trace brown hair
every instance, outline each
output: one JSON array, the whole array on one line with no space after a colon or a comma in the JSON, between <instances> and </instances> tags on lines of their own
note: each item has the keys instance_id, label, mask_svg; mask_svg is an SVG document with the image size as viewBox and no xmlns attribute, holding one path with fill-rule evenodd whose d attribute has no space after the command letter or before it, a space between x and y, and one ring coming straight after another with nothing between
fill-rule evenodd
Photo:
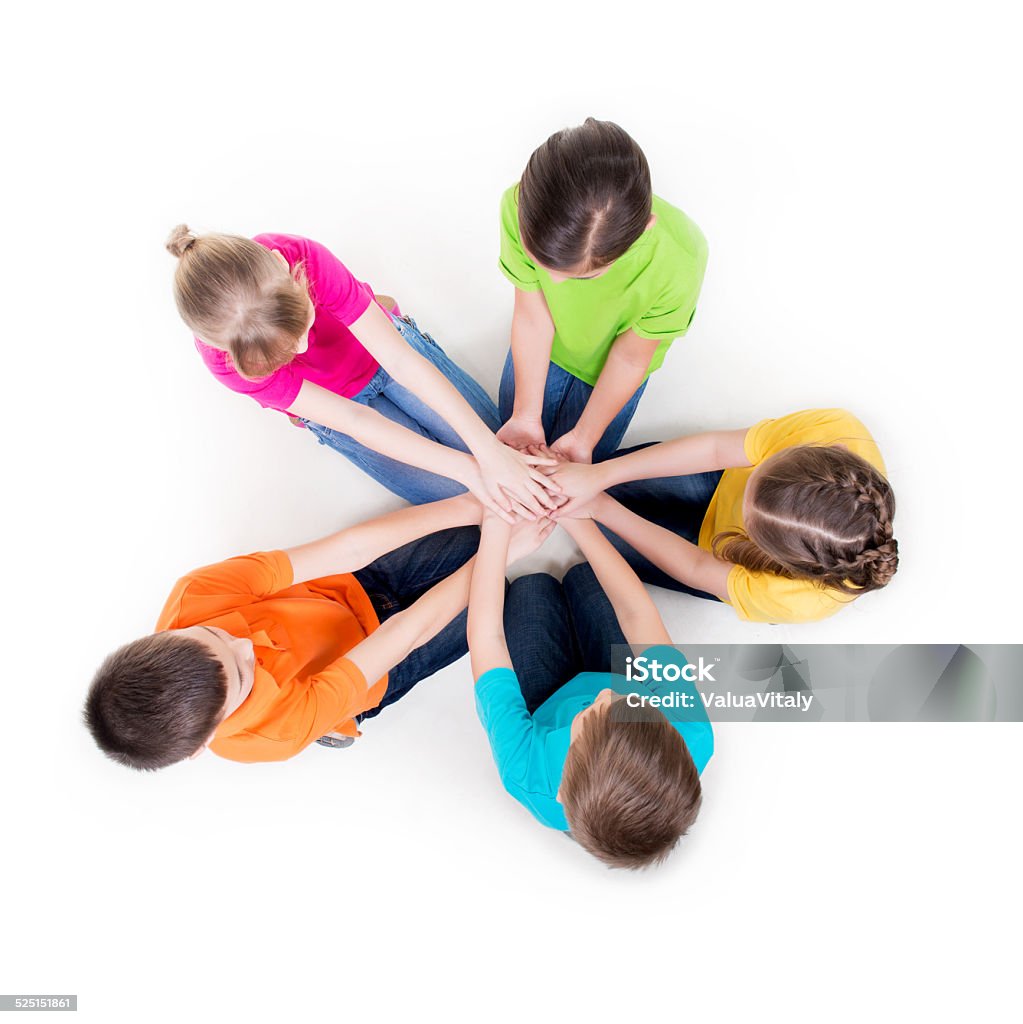
<instances>
[{"instance_id":1,"label":"brown hair","mask_svg":"<svg viewBox=\"0 0 1023 1024\"><path fill-rule=\"evenodd\" d=\"M186 759L199 750L220 722L227 700L227 679L224 667L208 648L195 639L166 632L151 635L125 645L106 658L92 682L84 710L85 723L99 747L116 762L140 770L156 770Z\"/></svg>"},{"instance_id":2,"label":"brown hair","mask_svg":"<svg viewBox=\"0 0 1023 1024\"><path fill-rule=\"evenodd\" d=\"M652 209L652 192L649 168L642 150L622 128L611 122L588 118L583 125L556 132L531 155L520 182L518 195L520 236L526 249L544 267L560 271L590 272L606 267L623 255L645 230Z\"/></svg>"},{"instance_id":3,"label":"brown hair","mask_svg":"<svg viewBox=\"0 0 1023 1024\"><path fill-rule=\"evenodd\" d=\"M883 475L865 459L841 446L801 445L786 449L771 458L748 486L748 513L744 530L719 533L713 540L714 551L722 558L756 572L764 571L794 579L809 579L821 585L856 594L885 587L898 569L898 542L892 537L895 500L892 488Z\"/></svg>"},{"instance_id":4,"label":"brown hair","mask_svg":"<svg viewBox=\"0 0 1023 1024\"><path fill-rule=\"evenodd\" d=\"M702 801L700 778L685 741L662 713L650 707L629 708L625 698L620 698L586 716L579 735L571 742L564 766L559 799L564 808L572 836L589 852L610 867L643 868L663 861L695 821Z\"/></svg>"},{"instance_id":5,"label":"brown hair","mask_svg":"<svg viewBox=\"0 0 1023 1024\"><path fill-rule=\"evenodd\" d=\"M266 377L292 360L297 343L309 325L311 299L302 263L295 265L288 274L270 249L242 236L214 233L196 236L183 224L174 228L166 243L167 250L179 260L174 279L174 297L182 320L204 341L228 352L238 372L248 378Z\"/></svg>"}]
</instances>

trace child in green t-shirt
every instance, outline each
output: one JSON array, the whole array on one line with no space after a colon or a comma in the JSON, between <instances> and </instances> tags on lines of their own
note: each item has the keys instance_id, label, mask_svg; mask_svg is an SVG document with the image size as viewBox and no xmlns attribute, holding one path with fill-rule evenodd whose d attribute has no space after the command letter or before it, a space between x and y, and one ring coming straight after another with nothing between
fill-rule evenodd
<instances>
[{"instance_id":1,"label":"child in green t-shirt","mask_svg":"<svg viewBox=\"0 0 1023 1024\"><path fill-rule=\"evenodd\" d=\"M686 333L694 314L707 262L707 244L698 227L683 213L652 193L649 168L642 150L619 125L590 118L581 126L557 132L533 153L519 183L506 191L501 202L501 269L516 288L510 348L500 386L501 440L517 448L546 443L574 462L600 461L617 450L652 372L660 366L673 340Z\"/></svg>"}]
</instances>

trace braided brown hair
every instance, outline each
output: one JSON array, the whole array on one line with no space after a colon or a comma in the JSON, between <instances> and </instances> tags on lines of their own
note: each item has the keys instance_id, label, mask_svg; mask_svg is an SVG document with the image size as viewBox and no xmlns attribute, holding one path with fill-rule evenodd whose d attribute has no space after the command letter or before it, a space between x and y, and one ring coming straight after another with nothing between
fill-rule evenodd
<instances>
[{"instance_id":1,"label":"braided brown hair","mask_svg":"<svg viewBox=\"0 0 1023 1024\"><path fill-rule=\"evenodd\" d=\"M712 542L717 555L754 572L763 571L794 579L809 579L824 586L856 594L885 587L898 569L898 544L893 535L895 500L891 485L871 463L840 445L825 446L803 445L786 449L769 459L747 486L747 513L744 531L719 532Z\"/></svg>"}]
</instances>

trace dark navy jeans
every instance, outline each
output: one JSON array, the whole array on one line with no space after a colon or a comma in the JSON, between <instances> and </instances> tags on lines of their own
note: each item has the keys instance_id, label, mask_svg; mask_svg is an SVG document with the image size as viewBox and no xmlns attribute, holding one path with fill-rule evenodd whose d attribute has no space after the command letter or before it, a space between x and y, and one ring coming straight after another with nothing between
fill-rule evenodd
<instances>
[{"instance_id":1,"label":"dark navy jeans","mask_svg":"<svg viewBox=\"0 0 1023 1024\"><path fill-rule=\"evenodd\" d=\"M480 528L472 526L448 529L417 540L384 555L353 574L369 596L381 622L409 607L434 585L461 568L478 551ZM467 653L466 626L467 613L464 609L434 638L412 652L390 672L387 691L379 706L366 712L359 719L374 717L385 707L399 700L419 682L456 661Z\"/></svg>"},{"instance_id":2,"label":"dark navy jeans","mask_svg":"<svg viewBox=\"0 0 1023 1024\"><path fill-rule=\"evenodd\" d=\"M527 708L531 715L558 689L583 671L625 673L622 657L613 660L611 645L626 645L626 640L611 605L588 562L571 567L562 582L545 573L529 574L513 581L507 591L504 614L506 641Z\"/></svg>"}]
</instances>

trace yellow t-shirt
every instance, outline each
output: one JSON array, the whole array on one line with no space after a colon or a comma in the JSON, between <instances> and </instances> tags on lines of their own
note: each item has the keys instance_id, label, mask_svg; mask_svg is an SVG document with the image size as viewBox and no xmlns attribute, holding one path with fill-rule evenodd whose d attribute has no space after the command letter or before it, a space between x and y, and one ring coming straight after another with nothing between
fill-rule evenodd
<instances>
[{"instance_id":1,"label":"yellow t-shirt","mask_svg":"<svg viewBox=\"0 0 1023 1024\"><path fill-rule=\"evenodd\" d=\"M701 527L699 547L711 552L714 537L721 532L743 530L742 507L746 483L754 467L784 449L803 444L841 444L886 475L886 470L880 451L864 425L849 412L839 409L814 409L762 421L749 429L744 442L745 453L752 465L748 468L734 468L725 470L712 498ZM727 583L730 602L741 619L773 623L813 621L828 617L852 600L852 596L830 588L823 588L807 580L794 580L764 572L755 573L737 564L730 571Z\"/></svg>"}]
</instances>

